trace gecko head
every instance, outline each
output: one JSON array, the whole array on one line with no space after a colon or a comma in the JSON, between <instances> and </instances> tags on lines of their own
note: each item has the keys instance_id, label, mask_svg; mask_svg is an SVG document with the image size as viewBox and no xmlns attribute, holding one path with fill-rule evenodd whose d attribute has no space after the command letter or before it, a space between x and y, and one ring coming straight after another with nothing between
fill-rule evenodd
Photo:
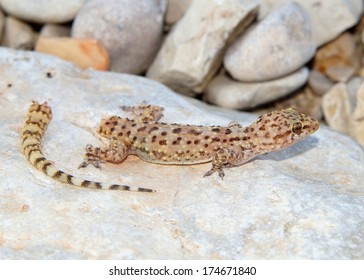
<instances>
[{"instance_id":1,"label":"gecko head","mask_svg":"<svg viewBox=\"0 0 364 280\"><path fill-rule=\"evenodd\" d=\"M271 151L287 147L308 136L318 130L319 126L319 122L310 116L307 116L293 108L289 108L287 109L274 111L270 113L260 116L257 121L253 124L255 127L255 136L258 137L264 149Z\"/></svg>"}]
</instances>

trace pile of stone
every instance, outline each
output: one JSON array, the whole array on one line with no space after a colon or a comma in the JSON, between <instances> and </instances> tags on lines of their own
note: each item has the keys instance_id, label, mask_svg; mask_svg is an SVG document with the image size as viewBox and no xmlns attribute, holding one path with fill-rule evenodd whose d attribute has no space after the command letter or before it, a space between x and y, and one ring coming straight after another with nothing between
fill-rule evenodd
<instances>
[{"instance_id":1,"label":"pile of stone","mask_svg":"<svg viewBox=\"0 0 364 280\"><path fill-rule=\"evenodd\" d=\"M332 128L348 134L364 146L364 76L362 42L364 22L361 18L363 10L363 0L333 0L329 1L303 0L290 1L282 0L148 0L111 0L107 1L95 0L40 1L0 0L0 27L1 45L9 48L32 50L52 54L72 62L80 67L142 75L160 82L182 94L200 97L207 102L231 109L262 111L291 106L326 122Z\"/></svg>"}]
</instances>

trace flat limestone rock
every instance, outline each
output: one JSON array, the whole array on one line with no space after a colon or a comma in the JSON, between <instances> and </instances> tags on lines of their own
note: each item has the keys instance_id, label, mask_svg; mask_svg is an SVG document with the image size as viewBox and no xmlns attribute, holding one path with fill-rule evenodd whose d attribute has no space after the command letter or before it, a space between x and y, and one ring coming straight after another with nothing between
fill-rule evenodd
<instances>
[{"instance_id":1,"label":"flat limestone rock","mask_svg":"<svg viewBox=\"0 0 364 280\"><path fill-rule=\"evenodd\" d=\"M176 94L159 83L137 76L107 72L83 71L55 57L37 53L0 49L0 126L1 196L0 211L0 259L261 259L364 259L364 236L360 230L364 219L364 152L354 141L323 126L318 132L290 148L265 155L243 166L227 170L223 181L216 175L203 179L203 174L210 168L210 164L186 166L159 165L148 163L131 156L121 165L105 164L101 171L90 166L78 171L77 166L81 162L86 144L101 145L102 141L95 132L101 118L114 114L128 116L118 106L145 103L161 105L166 109L163 121L207 125L226 125L232 120L248 125L256 116L216 108ZM53 118L43 140L43 152L58 168L84 178L154 188L157 192L153 194L81 189L56 182L31 166L20 151L20 131L31 100L48 101L53 110Z\"/></svg>"}]
</instances>

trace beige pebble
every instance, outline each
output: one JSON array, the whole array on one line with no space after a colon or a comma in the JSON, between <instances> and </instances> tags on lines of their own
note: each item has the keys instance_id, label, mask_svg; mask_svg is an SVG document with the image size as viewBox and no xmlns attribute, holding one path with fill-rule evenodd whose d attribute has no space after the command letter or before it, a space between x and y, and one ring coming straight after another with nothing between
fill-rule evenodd
<instances>
[{"instance_id":1,"label":"beige pebble","mask_svg":"<svg viewBox=\"0 0 364 280\"><path fill-rule=\"evenodd\" d=\"M39 37L37 43L35 50L41 52L54 55L65 60L69 61L73 63L81 68L91 68L99 70L108 70L109 66L109 60L108 53L100 43L95 40L91 39L80 39L61 37L57 38Z\"/></svg>"}]
</instances>

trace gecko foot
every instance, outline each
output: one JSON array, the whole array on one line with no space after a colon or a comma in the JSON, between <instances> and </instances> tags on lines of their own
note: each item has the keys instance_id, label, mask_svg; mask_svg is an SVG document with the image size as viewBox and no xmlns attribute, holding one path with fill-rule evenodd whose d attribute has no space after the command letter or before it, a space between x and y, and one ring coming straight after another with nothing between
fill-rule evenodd
<instances>
[{"instance_id":1,"label":"gecko foot","mask_svg":"<svg viewBox=\"0 0 364 280\"><path fill-rule=\"evenodd\" d=\"M96 152L98 148L94 148L92 145L88 144L87 146L86 144L86 153L84 157L84 161L78 166L78 169L87 167L90 163L91 164L96 168L101 169L101 165L102 161L100 159L95 153Z\"/></svg>"},{"instance_id":2,"label":"gecko foot","mask_svg":"<svg viewBox=\"0 0 364 280\"><path fill-rule=\"evenodd\" d=\"M225 174L222 168L218 169L211 168L211 169L204 174L204 177L210 176L216 171L217 171L219 176L223 181L224 175L225 177Z\"/></svg>"}]
</instances>

